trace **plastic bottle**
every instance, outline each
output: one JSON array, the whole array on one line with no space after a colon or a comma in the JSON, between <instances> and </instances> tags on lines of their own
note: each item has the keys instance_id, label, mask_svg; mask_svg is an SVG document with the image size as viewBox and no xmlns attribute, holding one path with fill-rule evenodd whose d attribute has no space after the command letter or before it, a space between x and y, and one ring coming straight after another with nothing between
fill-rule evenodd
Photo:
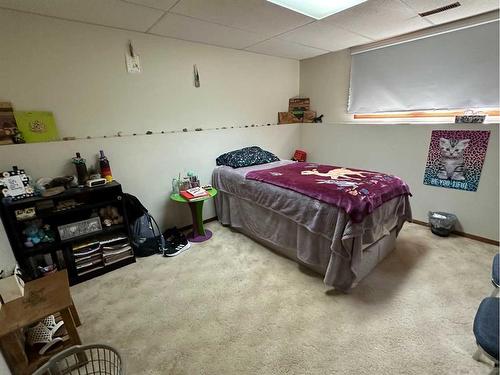
<instances>
[{"instance_id":1,"label":"plastic bottle","mask_svg":"<svg viewBox=\"0 0 500 375\"><path fill-rule=\"evenodd\" d=\"M100 150L100 156L99 161L100 167L101 177L106 179L108 183L109 182L113 181L113 179L109 161L105 155L104 154L103 150Z\"/></svg>"},{"instance_id":2,"label":"plastic bottle","mask_svg":"<svg viewBox=\"0 0 500 375\"><path fill-rule=\"evenodd\" d=\"M80 186L84 186L86 182L88 179L88 174L86 164L86 159L82 158L79 152L76 152L76 157L72 157L72 161L75 166L77 174L78 184Z\"/></svg>"}]
</instances>

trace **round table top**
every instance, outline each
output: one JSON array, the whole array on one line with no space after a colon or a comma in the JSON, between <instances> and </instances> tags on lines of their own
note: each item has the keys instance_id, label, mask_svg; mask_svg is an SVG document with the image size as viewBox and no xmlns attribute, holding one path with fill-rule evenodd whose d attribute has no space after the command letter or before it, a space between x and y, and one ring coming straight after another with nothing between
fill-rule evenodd
<instances>
[{"instance_id":1,"label":"round table top","mask_svg":"<svg viewBox=\"0 0 500 375\"><path fill-rule=\"evenodd\" d=\"M170 195L170 199L174 201L184 203L197 202L204 201L213 197L217 194L217 189L213 188L205 191L209 192L209 196L208 197L204 197L193 201L190 201L183 197L179 194L177 193L173 193Z\"/></svg>"}]
</instances>

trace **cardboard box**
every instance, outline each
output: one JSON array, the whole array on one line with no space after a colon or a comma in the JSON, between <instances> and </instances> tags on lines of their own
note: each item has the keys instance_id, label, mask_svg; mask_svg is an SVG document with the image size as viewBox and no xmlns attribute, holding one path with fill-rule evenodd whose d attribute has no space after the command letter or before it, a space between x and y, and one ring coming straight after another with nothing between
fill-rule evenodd
<instances>
[{"instance_id":1,"label":"cardboard box","mask_svg":"<svg viewBox=\"0 0 500 375\"><path fill-rule=\"evenodd\" d=\"M312 123L316 115L316 111L296 111L292 112L278 112L278 124L297 123Z\"/></svg>"},{"instance_id":2,"label":"cardboard box","mask_svg":"<svg viewBox=\"0 0 500 375\"><path fill-rule=\"evenodd\" d=\"M289 106L288 110L289 112L302 111L309 111L310 109L310 99L308 98L293 98L289 99Z\"/></svg>"},{"instance_id":3,"label":"cardboard box","mask_svg":"<svg viewBox=\"0 0 500 375\"><path fill-rule=\"evenodd\" d=\"M24 288L17 283L15 276L10 276L0 280L0 298L4 304L19 298L23 297L24 293Z\"/></svg>"},{"instance_id":4,"label":"cardboard box","mask_svg":"<svg viewBox=\"0 0 500 375\"><path fill-rule=\"evenodd\" d=\"M13 112L12 105L8 102L0 102L0 144L12 144L14 143L13 139L17 131L17 124Z\"/></svg>"}]
</instances>

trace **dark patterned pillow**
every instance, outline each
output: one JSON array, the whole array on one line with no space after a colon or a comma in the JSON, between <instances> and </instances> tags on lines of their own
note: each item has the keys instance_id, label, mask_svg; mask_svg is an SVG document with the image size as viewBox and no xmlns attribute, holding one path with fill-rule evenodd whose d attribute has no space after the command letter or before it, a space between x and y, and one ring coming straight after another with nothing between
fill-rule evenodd
<instances>
[{"instance_id":1,"label":"dark patterned pillow","mask_svg":"<svg viewBox=\"0 0 500 375\"><path fill-rule=\"evenodd\" d=\"M216 160L216 165L224 165L236 168L246 167L254 165L264 164L281 160L276 156L270 152L263 150L260 147L254 146L248 147L242 149L229 152L219 156Z\"/></svg>"}]
</instances>

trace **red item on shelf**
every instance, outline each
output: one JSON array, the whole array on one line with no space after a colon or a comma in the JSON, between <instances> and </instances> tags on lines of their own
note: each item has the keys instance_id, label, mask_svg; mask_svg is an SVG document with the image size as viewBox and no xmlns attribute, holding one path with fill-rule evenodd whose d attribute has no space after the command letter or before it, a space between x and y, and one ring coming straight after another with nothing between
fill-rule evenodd
<instances>
[{"instance_id":1,"label":"red item on shelf","mask_svg":"<svg viewBox=\"0 0 500 375\"><path fill-rule=\"evenodd\" d=\"M105 155L104 154L103 150L100 150L100 156L99 161L101 177L106 179L108 183L109 182L113 181L113 179L109 161Z\"/></svg>"},{"instance_id":2,"label":"red item on shelf","mask_svg":"<svg viewBox=\"0 0 500 375\"><path fill-rule=\"evenodd\" d=\"M301 162L305 162L306 160L307 154L305 151L301 150L296 150L292 159L292 160Z\"/></svg>"}]
</instances>

